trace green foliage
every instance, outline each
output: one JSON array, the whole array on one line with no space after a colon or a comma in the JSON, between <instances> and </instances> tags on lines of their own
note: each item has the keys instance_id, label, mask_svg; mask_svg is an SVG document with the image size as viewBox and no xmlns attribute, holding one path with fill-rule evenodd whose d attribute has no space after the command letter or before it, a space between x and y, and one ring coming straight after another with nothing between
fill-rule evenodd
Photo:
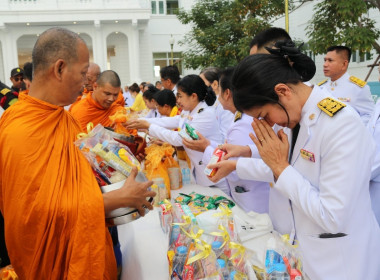
<instances>
[{"instance_id":1,"label":"green foliage","mask_svg":"<svg viewBox=\"0 0 380 280\"><path fill-rule=\"evenodd\" d=\"M351 48L353 51L358 50L363 53L369 51L374 47L380 54L380 49L376 41L380 35L379 30L375 28L375 21L368 17L368 11L375 6L369 2L361 0L325 0L315 5L314 10L314 15L307 29L307 33L310 37L309 45L311 50L317 54L324 54L327 47L334 45L345 45Z\"/></svg>"},{"instance_id":2,"label":"green foliage","mask_svg":"<svg viewBox=\"0 0 380 280\"><path fill-rule=\"evenodd\" d=\"M179 44L186 45L190 47L183 53L183 57L186 67L195 69L210 66L226 67L235 65L243 58L249 54L249 44L255 34L266 28L270 27L270 23L275 17L284 13L284 5L283 0L198 0L190 11L185 11L181 10L177 16L179 20L182 24L189 24L193 27L190 31Z\"/></svg>"}]
</instances>

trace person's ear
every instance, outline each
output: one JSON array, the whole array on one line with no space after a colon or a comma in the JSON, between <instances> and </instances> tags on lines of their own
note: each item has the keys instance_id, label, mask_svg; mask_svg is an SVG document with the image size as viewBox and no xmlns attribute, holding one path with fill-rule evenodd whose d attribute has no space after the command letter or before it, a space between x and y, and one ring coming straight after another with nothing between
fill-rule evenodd
<instances>
[{"instance_id":1,"label":"person's ear","mask_svg":"<svg viewBox=\"0 0 380 280\"><path fill-rule=\"evenodd\" d=\"M277 84L276 84L274 88L275 93L280 97L278 98L284 97L288 97L290 93L291 92L289 87L285 84L281 83Z\"/></svg>"},{"instance_id":2,"label":"person's ear","mask_svg":"<svg viewBox=\"0 0 380 280\"><path fill-rule=\"evenodd\" d=\"M57 79L61 80L62 78L63 73L65 69L66 65L65 61L62 59L60 59L56 61L54 65L54 74Z\"/></svg>"}]
</instances>

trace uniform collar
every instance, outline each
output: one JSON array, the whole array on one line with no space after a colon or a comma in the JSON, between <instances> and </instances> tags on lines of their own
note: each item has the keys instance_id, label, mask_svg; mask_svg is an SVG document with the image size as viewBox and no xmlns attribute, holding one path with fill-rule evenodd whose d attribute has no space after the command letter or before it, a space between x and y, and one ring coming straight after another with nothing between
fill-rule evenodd
<instances>
[{"instance_id":1,"label":"uniform collar","mask_svg":"<svg viewBox=\"0 0 380 280\"><path fill-rule=\"evenodd\" d=\"M314 124L316 122L320 115L321 111L318 107L317 105L320 101L329 96L324 92L326 91L321 90L318 86L314 86L312 91L309 97L302 108L300 125L310 126Z\"/></svg>"},{"instance_id":2,"label":"uniform collar","mask_svg":"<svg viewBox=\"0 0 380 280\"><path fill-rule=\"evenodd\" d=\"M329 86L330 84L330 87L333 82L335 87L336 87L342 84L342 82L349 79L349 75L347 71L340 77L340 78L334 81L331 81L331 78L329 78Z\"/></svg>"}]
</instances>

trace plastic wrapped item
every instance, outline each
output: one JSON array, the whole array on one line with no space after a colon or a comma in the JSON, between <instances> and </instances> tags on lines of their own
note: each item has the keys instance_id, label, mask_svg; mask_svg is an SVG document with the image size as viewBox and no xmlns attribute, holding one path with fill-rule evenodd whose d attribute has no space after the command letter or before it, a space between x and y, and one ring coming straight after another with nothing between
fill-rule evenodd
<instances>
[{"instance_id":1,"label":"plastic wrapped item","mask_svg":"<svg viewBox=\"0 0 380 280\"><path fill-rule=\"evenodd\" d=\"M154 144L144 149L147 155L145 159L145 172L147 177L151 180L158 177L163 179L166 188L167 196L166 198L170 198L170 180L165 163L165 158L166 160L165 154L168 153L167 149L172 149L171 145L163 145L161 146Z\"/></svg>"},{"instance_id":2,"label":"plastic wrapped item","mask_svg":"<svg viewBox=\"0 0 380 280\"><path fill-rule=\"evenodd\" d=\"M128 116L127 111L125 108L118 111L113 115L108 118L112 121L112 127L116 133L122 134L127 136L134 135L132 136L137 136L137 130L135 129L128 129L122 124L127 122L129 118L129 114Z\"/></svg>"},{"instance_id":3,"label":"plastic wrapped item","mask_svg":"<svg viewBox=\"0 0 380 280\"><path fill-rule=\"evenodd\" d=\"M223 158L226 153L222 150L218 148L216 148L213 153L209 162L208 165L214 164L218 162ZM206 167L204 171L205 174L210 177L213 177L217 171L217 168L211 169L207 167Z\"/></svg>"},{"instance_id":4,"label":"plastic wrapped item","mask_svg":"<svg viewBox=\"0 0 380 280\"><path fill-rule=\"evenodd\" d=\"M173 260L173 272L174 272L178 273L176 274L182 276L182 272L186 262L188 248L185 246L180 246L176 248L176 253Z\"/></svg>"},{"instance_id":5,"label":"plastic wrapped item","mask_svg":"<svg viewBox=\"0 0 380 280\"><path fill-rule=\"evenodd\" d=\"M217 260L219 267L221 273L223 278L221 279L225 280L229 280L229 272L227 267L226 266L226 261L223 259L217 259Z\"/></svg>"},{"instance_id":6,"label":"plastic wrapped item","mask_svg":"<svg viewBox=\"0 0 380 280\"><path fill-rule=\"evenodd\" d=\"M195 129L189 125L190 124L185 123L185 129L179 131L179 136L180 136L185 139L192 140L198 140L199 138L199 136L197 134Z\"/></svg>"}]
</instances>

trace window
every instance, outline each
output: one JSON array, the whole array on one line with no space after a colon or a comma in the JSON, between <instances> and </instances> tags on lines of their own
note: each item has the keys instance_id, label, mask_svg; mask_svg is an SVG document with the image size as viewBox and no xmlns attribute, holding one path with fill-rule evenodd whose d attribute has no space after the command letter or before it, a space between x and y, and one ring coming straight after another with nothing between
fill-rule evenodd
<instances>
[{"instance_id":1,"label":"window","mask_svg":"<svg viewBox=\"0 0 380 280\"><path fill-rule=\"evenodd\" d=\"M357 55L355 50L353 53L352 51L352 62L356 62L357 60Z\"/></svg>"},{"instance_id":2,"label":"window","mask_svg":"<svg viewBox=\"0 0 380 280\"><path fill-rule=\"evenodd\" d=\"M178 4L178 0L166 0L167 15L168 14L172 15L174 14L178 14L179 7Z\"/></svg>"},{"instance_id":3,"label":"window","mask_svg":"<svg viewBox=\"0 0 380 280\"><path fill-rule=\"evenodd\" d=\"M179 9L179 5L178 0L151 0L151 4L152 14L158 14L162 15L165 14L172 15L177 14Z\"/></svg>"},{"instance_id":4,"label":"window","mask_svg":"<svg viewBox=\"0 0 380 280\"><path fill-rule=\"evenodd\" d=\"M151 3L152 14L164 14L164 1L152 0Z\"/></svg>"},{"instance_id":5,"label":"window","mask_svg":"<svg viewBox=\"0 0 380 280\"><path fill-rule=\"evenodd\" d=\"M169 52L164 52L162 53L153 53L154 76L158 78L160 77L160 69L166 66L172 65L171 60L171 53ZM179 52L173 52L173 65L177 66L181 75L182 75L183 69L181 57L181 53Z\"/></svg>"}]
</instances>

